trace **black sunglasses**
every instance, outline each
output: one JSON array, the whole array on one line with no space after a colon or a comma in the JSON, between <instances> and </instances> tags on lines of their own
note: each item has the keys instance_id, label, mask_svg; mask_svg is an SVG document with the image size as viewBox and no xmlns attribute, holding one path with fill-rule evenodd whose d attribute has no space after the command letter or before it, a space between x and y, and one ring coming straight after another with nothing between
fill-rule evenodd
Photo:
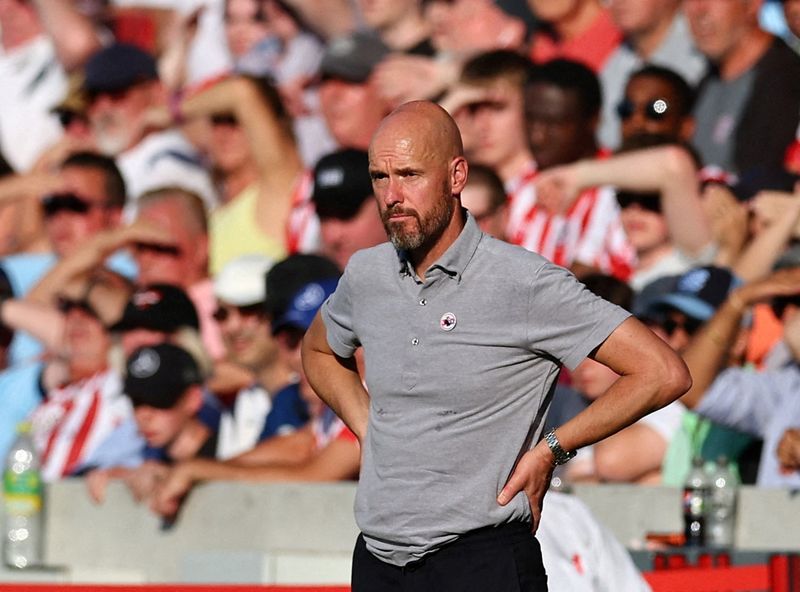
<instances>
[{"instance_id":1,"label":"black sunglasses","mask_svg":"<svg viewBox=\"0 0 800 592\"><path fill-rule=\"evenodd\" d=\"M660 121L666 116L669 110L669 103L664 99L658 98L648 102L643 106L644 110L644 115L646 119L653 121ZM636 113L642 106L633 102L629 99L625 98L617 105L616 110L617 114L622 121L626 121Z\"/></svg>"},{"instance_id":2,"label":"black sunglasses","mask_svg":"<svg viewBox=\"0 0 800 592\"><path fill-rule=\"evenodd\" d=\"M226 306L220 305L214 312L212 316L218 322L224 322L229 318L232 309L236 309L241 316L252 317L252 316L265 315L265 309L262 303L257 303L252 305L240 306Z\"/></svg>"},{"instance_id":3,"label":"black sunglasses","mask_svg":"<svg viewBox=\"0 0 800 592\"><path fill-rule=\"evenodd\" d=\"M218 113L210 115L210 119L212 126L220 126L233 127L238 126L238 120L234 114L228 113Z\"/></svg>"},{"instance_id":4,"label":"black sunglasses","mask_svg":"<svg viewBox=\"0 0 800 592\"><path fill-rule=\"evenodd\" d=\"M165 255L176 257L180 256L182 252L180 248L174 245L144 242L135 242L133 245L134 250L140 253L147 252L154 254Z\"/></svg>"},{"instance_id":5,"label":"black sunglasses","mask_svg":"<svg viewBox=\"0 0 800 592\"><path fill-rule=\"evenodd\" d=\"M661 327L670 337L674 332L680 328L682 329L690 336L694 335L703 325L703 321L689 317L687 317L681 321L671 318L667 318L661 323Z\"/></svg>"},{"instance_id":6,"label":"black sunglasses","mask_svg":"<svg viewBox=\"0 0 800 592\"><path fill-rule=\"evenodd\" d=\"M57 307L59 311L65 314L73 310L78 309L91 315L96 317L97 314L87 300L79 300L67 298L62 296L58 298Z\"/></svg>"},{"instance_id":7,"label":"black sunglasses","mask_svg":"<svg viewBox=\"0 0 800 592\"><path fill-rule=\"evenodd\" d=\"M78 214L87 214L93 207L97 207L98 204L93 204L83 199L74 193L68 192L63 193L53 194L44 197L41 202L45 218L49 218L62 211L66 211Z\"/></svg>"},{"instance_id":8,"label":"black sunglasses","mask_svg":"<svg viewBox=\"0 0 800 592\"><path fill-rule=\"evenodd\" d=\"M617 200L621 209L627 208L633 205L637 205L644 210L655 213L661 213L660 196L656 194L642 194L623 192L619 192L617 195Z\"/></svg>"}]
</instances>

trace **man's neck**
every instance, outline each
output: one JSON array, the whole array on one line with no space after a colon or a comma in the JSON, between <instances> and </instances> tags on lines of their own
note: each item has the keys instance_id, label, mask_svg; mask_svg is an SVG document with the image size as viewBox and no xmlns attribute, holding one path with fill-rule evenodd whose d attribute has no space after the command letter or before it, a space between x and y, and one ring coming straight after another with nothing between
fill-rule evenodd
<instances>
[{"instance_id":1,"label":"man's neck","mask_svg":"<svg viewBox=\"0 0 800 592\"><path fill-rule=\"evenodd\" d=\"M532 153L527 149L516 151L514 156L496 167L497 172L504 184L517 178L528 170L534 161Z\"/></svg>"},{"instance_id":2,"label":"man's neck","mask_svg":"<svg viewBox=\"0 0 800 592\"><path fill-rule=\"evenodd\" d=\"M380 33L382 39L387 46L394 50L406 50L413 47L425 39L429 34L429 28L427 22L422 18L420 14L414 12L410 12L398 22L389 27L383 29Z\"/></svg>"},{"instance_id":3,"label":"man's neck","mask_svg":"<svg viewBox=\"0 0 800 592\"><path fill-rule=\"evenodd\" d=\"M417 250L409 253L409 257L417 275L420 279L424 280L426 270L439 259L457 239L464 227L465 223L465 219L460 210L460 206L455 206L459 209L452 218L450 222L435 242L430 246L424 246Z\"/></svg>"},{"instance_id":4,"label":"man's neck","mask_svg":"<svg viewBox=\"0 0 800 592\"><path fill-rule=\"evenodd\" d=\"M662 44L667 37L674 21L678 8L677 4L674 9L670 13L665 15L652 26L645 30L629 36L629 40L639 57L645 60L649 59Z\"/></svg>"},{"instance_id":5,"label":"man's neck","mask_svg":"<svg viewBox=\"0 0 800 592\"><path fill-rule=\"evenodd\" d=\"M570 40L579 36L589 29L601 11L602 9L600 5L596 0L591 0L593 1L581 3L573 15L561 22L554 23L554 27L561 39Z\"/></svg>"},{"instance_id":6,"label":"man's neck","mask_svg":"<svg viewBox=\"0 0 800 592\"><path fill-rule=\"evenodd\" d=\"M720 75L723 80L734 80L752 68L768 50L773 40L773 36L757 27L747 33L742 40L733 47L718 65Z\"/></svg>"},{"instance_id":7,"label":"man's neck","mask_svg":"<svg viewBox=\"0 0 800 592\"><path fill-rule=\"evenodd\" d=\"M223 197L224 203L229 203L252 184L258 181L259 175L257 169L252 166L242 166L226 175L223 186Z\"/></svg>"},{"instance_id":8,"label":"man's neck","mask_svg":"<svg viewBox=\"0 0 800 592\"><path fill-rule=\"evenodd\" d=\"M259 384L266 389L271 397L286 385L296 380L296 376L282 361L275 360L267 364L262 368L256 371L256 376Z\"/></svg>"}]
</instances>

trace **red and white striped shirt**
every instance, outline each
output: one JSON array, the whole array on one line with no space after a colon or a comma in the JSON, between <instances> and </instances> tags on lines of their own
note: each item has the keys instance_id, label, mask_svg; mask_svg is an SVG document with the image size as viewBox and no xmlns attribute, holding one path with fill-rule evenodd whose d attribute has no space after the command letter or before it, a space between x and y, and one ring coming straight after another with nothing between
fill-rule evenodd
<instances>
[{"instance_id":1,"label":"red and white striped shirt","mask_svg":"<svg viewBox=\"0 0 800 592\"><path fill-rule=\"evenodd\" d=\"M320 223L316 213L315 206L311 198L313 190L313 173L309 170L304 172L298 180L292 194L292 208L287 222L286 233L286 249L288 254L307 253L313 253L318 252L320 245Z\"/></svg>"},{"instance_id":2,"label":"red and white striped shirt","mask_svg":"<svg viewBox=\"0 0 800 592\"><path fill-rule=\"evenodd\" d=\"M570 267L574 262L587 265L626 281L630 277L636 260L635 251L627 239L620 220L620 211L614 191L609 187L594 188L582 192L565 214L553 214L537 204L534 180L537 173L535 165L532 161L527 170L506 184L509 200L509 222L506 230L508 241L542 255L559 266Z\"/></svg>"},{"instance_id":3,"label":"red and white striped shirt","mask_svg":"<svg viewBox=\"0 0 800 592\"><path fill-rule=\"evenodd\" d=\"M134 416L130 401L123 393L122 383L118 373L111 370L105 370L85 379L50 391L45 399L31 414L33 441L41 456L42 476L45 481L53 481L69 475L82 465L117 426Z\"/></svg>"}]
</instances>

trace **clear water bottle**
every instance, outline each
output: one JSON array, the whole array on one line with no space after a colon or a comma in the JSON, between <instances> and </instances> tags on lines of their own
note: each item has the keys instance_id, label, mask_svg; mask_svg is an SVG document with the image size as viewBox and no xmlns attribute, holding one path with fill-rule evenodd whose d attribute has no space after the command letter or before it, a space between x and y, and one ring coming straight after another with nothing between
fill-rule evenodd
<instances>
[{"instance_id":1,"label":"clear water bottle","mask_svg":"<svg viewBox=\"0 0 800 592\"><path fill-rule=\"evenodd\" d=\"M738 489L738 480L731 470L727 457L721 456L711 474L711 484L710 505L707 522L707 544L712 547L719 548L729 548L733 546L734 538Z\"/></svg>"},{"instance_id":2,"label":"clear water bottle","mask_svg":"<svg viewBox=\"0 0 800 592\"><path fill-rule=\"evenodd\" d=\"M38 455L35 450L30 432L30 424L26 422L18 426L18 436L7 455L3 478L3 484L5 519L3 534L3 558L6 565L16 568L25 568L42 564L42 518L43 492Z\"/></svg>"},{"instance_id":3,"label":"clear water bottle","mask_svg":"<svg viewBox=\"0 0 800 592\"><path fill-rule=\"evenodd\" d=\"M697 456L693 461L691 469L684 484L683 497L683 512L685 545L698 547L706 545L706 512L710 495L710 482L704 467L704 460Z\"/></svg>"}]
</instances>

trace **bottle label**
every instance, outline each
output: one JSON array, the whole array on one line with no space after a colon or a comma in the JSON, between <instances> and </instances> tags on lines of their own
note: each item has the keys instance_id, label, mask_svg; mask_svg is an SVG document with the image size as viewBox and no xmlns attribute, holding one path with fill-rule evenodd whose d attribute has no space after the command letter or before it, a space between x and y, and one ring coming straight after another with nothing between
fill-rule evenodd
<instances>
[{"instance_id":1,"label":"bottle label","mask_svg":"<svg viewBox=\"0 0 800 592\"><path fill-rule=\"evenodd\" d=\"M3 477L5 510L6 515L31 516L41 511L42 507L42 484L40 475L36 472L30 472L16 473L10 470L6 470Z\"/></svg>"}]
</instances>

